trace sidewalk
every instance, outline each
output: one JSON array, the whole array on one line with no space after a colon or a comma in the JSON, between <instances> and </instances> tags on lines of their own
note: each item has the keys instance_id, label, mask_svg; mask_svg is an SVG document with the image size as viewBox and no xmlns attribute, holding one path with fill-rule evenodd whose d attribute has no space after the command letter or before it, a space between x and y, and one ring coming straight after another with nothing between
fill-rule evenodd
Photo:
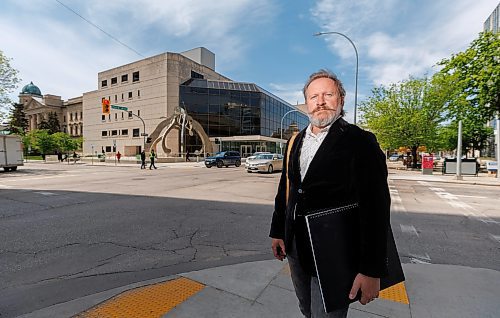
<instances>
[{"instance_id":1,"label":"sidewalk","mask_svg":"<svg viewBox=\"0 0 500 318\"><path fill-rule=\"evenodd\" d=\"M171 277L134 284L104 292L50 307L22 316L23 318L68 317L75 315L79 317L173 317L180 318L203 317L253 317L257 318L290 317L301 317L291 282L287 263L274 260L269 260L219 267L176 275ZM352 304L349 313L349 318L376 317L418 318L439 317L461 318L470 317L496 318L500 312L500 304L497 299L500 294L500 272L492 270L471 268L459 266L430 264L402 264L407 279L405 283L409 304L382 299L377 300L365 306L358 303Z\"/></svg>"}]
</instances>

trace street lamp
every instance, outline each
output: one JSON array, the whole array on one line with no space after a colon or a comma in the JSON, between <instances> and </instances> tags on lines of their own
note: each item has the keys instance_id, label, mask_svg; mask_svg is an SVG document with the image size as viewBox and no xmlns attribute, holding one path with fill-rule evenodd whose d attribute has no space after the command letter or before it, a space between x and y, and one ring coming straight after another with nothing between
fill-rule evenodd
<instances>
[{"instance_id":1,"label":"street lamp","mask_svg":"<svg viewBox=\"0 0 500 318\"><path fill-rule=\"evenodd\" d=\"M280 154L283 154L283 144L281 140L283 139L283 121L286 116L290 113L300 111L296 109L292 109L284 114L281 119L280 130Z\"/></svg>"},{"instance_id":2,"label":"street lamp","mask_svg":"<svg viewBox=\"0 0 500 318\"><path fill-rule=\"evenodd\" d=\"M146 142L146 136L147 136L145 128L145 123L143 119L138 115L135 114L131 111L128 113L131 114L131 115L136 117L140 119L143 125L143 134L142 132L143 140L143 150L145 150Z\"/></svg>"},{"instance_id":3,"label":"street lamp","mask_svg":"<svg viewBox=\"0 0 500 318\"><path fill-rule=\"evenodd\" d=\"M357 49L353 42L349 37L344 34L339 32L330 31L328 32L319 32L312 35L315 36L319 36L323 35L336 34L341 36L347 39L352 45L355 51L356 59L356 63L355 84L355 95L354 114L354 123L356 126L357 120L356 121L357 111L357 98L358 78L358 69L359 61Z\"/></svg>"}]
</instances>

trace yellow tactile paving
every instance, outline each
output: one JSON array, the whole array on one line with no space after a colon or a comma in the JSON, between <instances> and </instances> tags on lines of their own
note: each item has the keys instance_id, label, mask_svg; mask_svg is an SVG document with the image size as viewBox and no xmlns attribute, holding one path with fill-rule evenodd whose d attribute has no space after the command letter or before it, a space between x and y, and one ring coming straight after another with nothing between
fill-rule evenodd
<instances>
[{"instance_id":1,"label":"yellow tactile paving","mask_svg":"<svg viewBox=\"0 0 500 318\"><path fill-rule=\"evenodd\" d=\"M409 304L409 301L404 283L404 281L393 286L380 291L379 296L379 298L390 300L395 302L399 302L405 304Z\"/></svg>"},{"instance_id":2,"label":"yellow tactile paving","mask_svg":"<svg viewBox=\"0 0 500 318\"><path fill-rule=\"evenodd\" d=\"M195 294L203 289L204 285L186 278L180 278L174 280L138 288L122 293L76 316L78 318L140 318L160 317Z\"/></svg>"}]
</instances>

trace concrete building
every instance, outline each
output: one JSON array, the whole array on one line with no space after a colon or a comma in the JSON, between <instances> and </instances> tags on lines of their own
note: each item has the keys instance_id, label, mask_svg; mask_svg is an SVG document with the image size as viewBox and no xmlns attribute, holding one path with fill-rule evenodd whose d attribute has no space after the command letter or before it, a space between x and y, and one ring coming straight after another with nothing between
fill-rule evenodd
<instances>
[{"instance_id":1,"label":"concrete building","mask_svg":"<svg viewBox=\"0 0 500 318\"><path fill-rule=\"evenodd\" d=\"M490 31L496 33L500 32L499 24L500 6L500 2L491 14L484 23L483 31ZM491 136L487 141L487 145L485 151L482 155L489 157L495 157L496 150L495 149L495 136ZM498 133L497 120L492 120L487 123L487 126L492 127L496 134Z\"/></svg>"},{"instance_id":2,"label":"concrete building","mask_svg":"<svg viewBox=\"0 0 500 318\"><path fill-rule=\"evenodd\" d=\"M484 23L483 30L486 31L490 31L496 33L500 32L499 25L500 6L500 2L491 14L486 20Z\"/></svg>"},{"instance_id":3,"label":"concrete building","mask_svg":"<svg viewBox=\"0 0 500 318\"><path fill-rule=\"evenodd\" d=\"M283 116L295 107L252 83L235 82L215 71L215 54L202 47L181 53L164 53L100 72L97 77L97 90L85 93L81 96L64 101L58 96L41 94L40 89L31 83L25 86L20 96L32 129L37 128L42 120L47 120L49 112L57 112L61 126L61 130L84 138L82 151L84 155L105 153L109 156L119 151L124 156L135 156L144 149L148 152L155 148L160 161L184 156L186 152L204 154L224 150L238 150L246 157L256 151L279 151L279 144L294 131L304 128L309 122L302 110ZM111 112L104 115L102 103L104 99L110 100Z\"/></svg>"}]
</instances>

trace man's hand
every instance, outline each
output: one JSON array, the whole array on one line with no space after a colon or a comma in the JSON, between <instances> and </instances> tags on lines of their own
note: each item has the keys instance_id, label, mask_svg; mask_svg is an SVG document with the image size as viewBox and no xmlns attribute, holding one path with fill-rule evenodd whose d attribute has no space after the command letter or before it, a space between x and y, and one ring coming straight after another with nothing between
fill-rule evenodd
<instances>
[{"instance_id":1,"label":"man's hand","mask_svg":"<svg viewBox=\"0 0 500 318\"><path fill-rule=\"evenodd\" d=\"M361 296L360 303L365 305L379 296L380 286L380 278L375 278L371 277L358 273L355 278L349 296L351 300L355 298L360 288L361 290Z\"/></svg>"},{"instance_id":2,"label":"man's hand","mask_svg":"<svg viewBox=\"0 0 500 318\"><path fill-rule=\"evenodd\" d=\"M275 258L281 261L285 258L286 254L284 241L281 239L274 239L273 237L272 242L272 248Z\"/></svg>"}]
</instances>

